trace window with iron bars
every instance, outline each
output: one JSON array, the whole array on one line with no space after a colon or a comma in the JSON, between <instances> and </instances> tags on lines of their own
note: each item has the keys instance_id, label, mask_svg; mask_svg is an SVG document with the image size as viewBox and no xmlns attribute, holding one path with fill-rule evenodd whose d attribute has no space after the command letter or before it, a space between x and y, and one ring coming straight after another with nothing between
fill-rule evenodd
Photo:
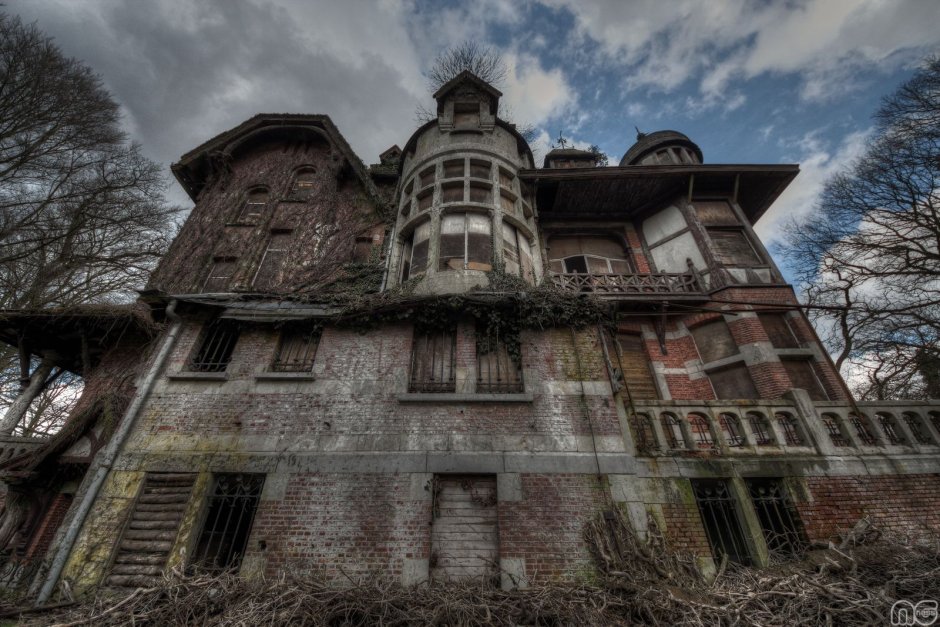
<instances>
[{"instance_id":1,"label":"window with iron bars","mask_svg":"<svg viewBox=\"0 0 940 627\"><path fill-rule=\"evenodd\" d=\"M889 444L893 445L897 445L906 443L902 434L897 426L893 417L885 414L877 414L877 418L880 426Z\"/></svg>"},{"instance_id":2,"label":"window with iron bars","mask_svg":"<svg viewBox=\"0 0 940 627\"><path fill-rule=\"evenodd\" d=\"M757 446L771 446L775 443L772 435L773 431L765 416L757 413L749 413L748 420Z\"/></svg>"},{"instance_id":3,"label":"window with iron bars","mask_svg":"<svg viewBox=\"0 0 940 627\"><path fill-rule=\"evenodd\" d=\"M823 423L829 435L832 445L838 447L844 447L849 446L849 442L842 432L841 427L836 417L825 413L822 417Z\"/></svg>"},{"instance_id":4,"label":"window with iron bars","mask_svg":"<svg viewBox=\"0 0 940 627\"><path fill-rule=\"evenodd\" d=\"M476 393L522 393L524 388L519 353L520 348L518 337L501 337L497 330L490 333L478 334L476 347L477 367Z\"/></svg>"},{"instance_id":5,"label":"window with iron bars","mask_svg":"<svg viewBox=\"0 0 940 627\"><path fill-rule=\"evenodd\" d=\"M768 549L772 552L789 555L796 554L806 546L805 534L797 513L790 501L782 481L775 478L746 479L747 487L754 505Z\"/></svg>"},{"instance_id":6,"label":"window with iron bars","mask_svg":"<svg viewBox=\"0 0 940 627\"><path fill-rule=\"evenodd\" d=\"M193 554L192 566L202 570L218 572L239 567L244 554L259 501L265 477L260 474L220 474L215 477L206 510L206 515L200 535Z\"/></svg>"},{"instance_id":7,"label":"window with iron bars","mask_svg":"<svg viewBox=\"0 0 940 627\"><path fill-rule=\"evenodd\" d=\"M787 446L800 446L804 444L804 440L797 424L796 419L789 415L784 413L776 413L775 416L784 435Z\"/></svg>"},{"instance_id":8,"label":"window with iron bars","mask_svg":"<svg viewBox=\"0 0 940 627\"><path fill-rule=\"evenodd\" d=\"M692 487L707 536L716 560L721 561L725 555L731 561L747 565L753 562L737 511L737 504L725 480L692 480Z\"/></svg>"},{"instance_id":9,"label":"window with iron bars","mask_svg":"<svg viewBox=\"0 0 940 627\"><path fill-rule=\"evenodd\" d=\"M307 324L305 325L287 325L282 328L276 354L270 369L275 372L307 372L312 370L322 330L319 325Z\"/></svg>"},{"instance_id":10,"label":"window with iron bars","mask_svg":"<svg viewBox=\"0 0 940 627\"><path fill-rule=\"evenodd\" d=\"M413 344L409 392L454 392L456 388L456 329L422 332L416 330Z\"/></svg>"},{"instance_id":11,"label":"window with iron bars","mask_svg":"<svg viewBox=\"0 0 940 627\"><path fill-rule=\"evenodd\" d=\"M700 449L713 449L716 447L708 421L704 416L697 414L690 414L688 418L690 429L696 445Z\"/></svg>"},{"instance_id":12,"label":"window with iron bars","mask_svg":"<svg viewBox=\"0 0 940 627\"><path fill-rule=\"evenodd\" d=\"M922 445L931 445L933 442L923 422L917 415L909 413L905 413L903 417L915 440Z\"/></svg>"},{"instance_id":13,"label":"window with iron bars","mask_svg":"<svg viewBox=\"0 0 940 627\"><path fill-rule=\"evenodd\" d=\"M738 419L735 415L727 413L721 413L719 417L719 423L726 442L729 447L741 447L746 443Z\"/></svg>"},{"instance_id":14,"label":"window with iron bars","mask_svg":"<svg viewBox=\"0 0 940 627\"><path fill-rule=\"evenodd\" d=\"M851 415L850 421L860 442L867 446L874 446L877 442L877 440L870 430L866 420L856 415Z\"/></svg>"},{"instance_id":15,"label":"window with iron bars","mask_svg":"<svg viewBox=\"0 0 940 627\"><path fill-rule=\"evenodd\" d=\"M197 347L190 359L189 370L199 372L221 372L225 371L229 363L240 332L240 328L237 322L230 320L215 319L206 324Z\"/></svg>"}]
</instances>

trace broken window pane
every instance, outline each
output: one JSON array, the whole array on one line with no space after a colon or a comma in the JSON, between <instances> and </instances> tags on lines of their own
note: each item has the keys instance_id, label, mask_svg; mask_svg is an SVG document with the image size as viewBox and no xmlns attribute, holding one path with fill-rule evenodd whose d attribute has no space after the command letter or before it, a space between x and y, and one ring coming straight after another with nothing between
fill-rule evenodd
<instances>
[{"instance_id":1,"label":"broken window pane","mask_svg":"<svg viewBox=\"0 0 940 627\"><path fill-rule=\"evenodd\" d=\"M461 214L446 214L441 221L441 233L439 259L439 269L443 271L466 269L488 271L492 269L492 244L491 221L488 215L471 213Z\"/></svg>"},{"instance_id":2,"label":"broken window pane","mask_svg":"<svg viewBox=\"0 0 940 627\"><path fill-rule=\"evenodd\" d=\"M430 233L430 222L424 222L415 228L411 238L407 241L403 249L402 276L403 281L412 278L423 275L427 268Z\"/></svg>"}]
</instances>

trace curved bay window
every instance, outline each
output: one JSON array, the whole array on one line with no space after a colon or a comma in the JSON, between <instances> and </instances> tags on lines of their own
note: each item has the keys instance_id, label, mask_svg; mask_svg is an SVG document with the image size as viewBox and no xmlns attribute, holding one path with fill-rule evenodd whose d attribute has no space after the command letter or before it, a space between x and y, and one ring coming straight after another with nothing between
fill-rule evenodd
<instances>
[{"instance_id":1,"label":"curved bay window","mask_svg":"<svg viewBox=\"0 0 940 627\"><path fill-rule=\"evenodd\" d=\"M411 236L405 243L402 252L402 281L423 275L427 269L428 265L429 243L431 228L431 223L426 221L416 227Z\"/></svg>"},{"instance_id":2,"label":"curved bay window","mask_svg":"<svg viewBox=\"0 0 940 627\"><path fill-rule=\"evenodd\" d=\"M609 238L598 236L585 235L581 236L561 236L550 238L550 260L549 265L552 272L559 273L604 274L632 274L634 270L623 245Z\"/></svg>"},{"instance_id":3,"label":"curved bay window","mask_svg":"<svg viewBox=\"0 0 940 627\"><path fill-rule=\"evenodd\" d=\"M472 213L456 213L444 215L441 220L441 232L438 270L445 271L466 269L488 271L492 270L492 242L491 221L488 215Z\"/></svg>"},{"instance_id":4,"label":"curved bay window","mask_svg":"<svg viewBox=\"0 0 940 627\"><path fill-rule=\"evenodd\" d=\"M533 265L530 244L528 238L512 225L503 221L502 225L503 245L503 260L506 273L516 275L529 282L534 282Z\"/></svg>"}]
</instances>

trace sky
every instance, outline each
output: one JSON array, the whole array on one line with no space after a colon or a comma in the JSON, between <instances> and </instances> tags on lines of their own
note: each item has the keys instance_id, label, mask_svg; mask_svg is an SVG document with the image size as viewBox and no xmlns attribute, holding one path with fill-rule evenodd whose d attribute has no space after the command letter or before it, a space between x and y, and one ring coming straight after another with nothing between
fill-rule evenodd
<instances>
[{"instance_id":1,"label":"sky","mask_svg":"<svg viewBox=\"0 0 940 627\"><path fill-rule=\"evenodd\" d=\"M615 165L641 132L671 129L683 132L701 147L706 163L799 163L801 173L758 224L758 234L774 248L783 221L808 215L825 180L860 154L872 132L872 115L882 99L910 77L922 57L940 52L940 0L649 0L577 0L432 2L411 0L8 0L3 9L39 26L67 55L83 60L96 71L121 107L127 135L142 144L145 154L167 167L195 146L260 112L320 113L329 115L365 164L378 162L378 155L393 144L403 146L417 126L415 109L433 105L424 73L441 51L458 42L473 41L497 50L509 66L501 106L515 122L533 124L539 133L532 148L543 156L560 134L580 148L597 143ZM192 205L174 181L169 196L176 203Z\"/></svg>"}]
</instances>

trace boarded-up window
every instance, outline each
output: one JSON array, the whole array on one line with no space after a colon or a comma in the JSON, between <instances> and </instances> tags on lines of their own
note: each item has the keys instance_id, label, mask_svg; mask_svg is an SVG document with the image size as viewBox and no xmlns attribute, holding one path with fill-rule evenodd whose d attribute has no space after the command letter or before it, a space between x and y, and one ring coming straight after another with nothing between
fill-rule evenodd
<instances>
[{"instance_id":1,"label":"boarded-up window","mask_svg":"<svg viewBox=\"0 0 940 627\"><path fill-rule=\"evenodd\" d=\"M501 168L499 170L499 177L500 185L508 189L512 189L514 180L515 179L514 175L510 172Z\"/></svg>"},{"instance_id":2,"label":"boarded-up window","mask_svg":"<svg viewBox=\"0 0 940 627\"><path fill-rule=\"evenodd\" d=\"M477 375L476 392L481 393L520 393L524 391L520 358L521 349L518 337L502 336L497 332L487 334L478 332L477 341Z\"/></svg>"},{"instance_id":3,"label":"boarded-up window","mask_svg":"<svg viewBox=\"0 0 940 627\"><path fill-rule=\"evenodd\" d=\"M411 238L406 243L403 249L402 264L402 281L407 280L411 278L423 275L427 268L428 262L429 243L431 226L429 222L425 222L415 228Z\"/></svg>"},{"instance_id":4,"label":"boarded-up window","mask_svg":"<svg viewBox=\"0 0 940 627\"><path fill-rule=\"evenodd\" d=\"M480 125L480 112L481 102L459 102L454 104L454 125L458 128L478 128Z\"/></svg>"},{"instance_id":5,"label":"boarded-up window","mask_svg":"<svg viewBox=\"0 0 940 627\"><path fill-rule=\"evenodd\" d=\"M787 359L782 362L787 372L793 387L803 389L807 391L812 399L821 401L830 400L819 381L812 360L804 359Z\"/></svg>"},{"instance_id":6,"label":"boarded-up window","mask_svg":"<svg viewBox=\"0 0 940 627\"><path fill-rule=\"evenodd\" d=\"M696 326L690 330L703 362L707 363L734 355L739 352L738 347L733 338L727 325L723 319L718 319Z\"/></svg>"},{"instance_id":7,"label":"boarded-up window","mask_svg":"<svg viewBox=\"0 0 940 627\"><path fill-rule=\"evenodd\" d=\"M743 230L739 229L725 229L709 228L708 233L711 239L714 252L719 262L725 265L744 266L763 265L762 261L753 248Z\"/></svg>"},{"instance_id":8,"label":"boarded-up window","mask_svg":"<svg viewBox=\"0 0 940 627\"><path fill-rule=\"evenodd\" d=\"M701 223L707 226L733 226L740 223L732 208L727 201L702 201L696 200L694 203L695 212Z\"/></svg>"},{"instance_id":9,"label":"boarded-up window","mask_svg":"<svg viewBox=\"0 0 940 627\"><path fill-rule=\"evenodd\" d=\"M237 221L241 223L252 224L257 223L261 218L268 200L269 194L267 188L257 188L247 192L238 216Z\"/></svg>"},{"instance_id":10,"label":"boarded-up window","mask_svg":"<svg viewBox=\"0 0 940 627\"><path fill-rule=\"evenodd\" d=\"M787 349L801 347L789 324L785 315L778 313L759 313L758 317L771 342L775 348Z\"/></svg>"},{"instance_id":11,"label":"boarded-up window","mask_svg":"<svg viewBox=\"0 0 940 627\"><path fill-rule=\"evenodd\" d=\"M758 393L749 372L744 364L737 364L732 366L709 372L708 376L718 399L758 399Z\"/></svg>"},{"instance_id":12,"label":"boarded-up window","mask_svg":"<svg viewBox=\"0 0 940 627\"><path fill-rule=\"evenodd\" d=\"M416 332L413 341L411 371L409 387L409 392L453 392L456 388L456 329L421 332Z\"/></svg>"},{"instance_id":13,"label":"boarded-up window","mask_svg":"<svg viewBox=\"0 0 940 627\"><path fill-rule=\"evenodd\" d=\"M516 200L514 195L505 191L500 191L500 205L503 211L512 214L515 210L515 204Z\"/></svg>"},{"instance_id":14,"label":"boarded-up window","mask_svg":"<svg viewBox=\"0 0 940 627\"><path fill-rule=\"evenodd\" d=\"M277 351L271 369L276 372L308 372L312 369L320 337L321 329L319 325L307 324L285 325L281 330Z\"/></svg>"},{"instance_id":15,"label":"boarded-up window","mask_svg":"<svg viewBox=\"0 0 940 627\"><path fill-rule=\"evenodd\" d=\"M316 186L316 170L313 168L302 168L296 172L293 186L292 195L296 198L304 199L309 198Z\"/></svg>"},{"instance_id":16,"label":"boarded-up window","mask_svg":"<svg viewBox=\"0 0 940 627\"><path fill-rule=\"evenodd\" d=\"M492 192L491 187L492 186L478 183L471 183L469 190L469 199L471 202L486 203L490 203L492 200Z\"/></svg>"},{"instance_id":17,"label":"boarded-up window","mask_svg":"<svg viewBox=\"0 0 940 627\"><path fill-rule=\"evenodd\" d=\"M492 586L498 583L499 573L498 530L496 480L494 476L438 476L434 478L430 570L432 580L478 579Z\"/></svg>"},{"instance_id":18,"label":"boarded-up window","mask_svg":"<svg viewBox=\"0 0 940 627\"><path fill-rule=\"evenodd\" d=\"M645 342L640 334L618 332L614 337L608 349L614 365L621 374L626 392L631 400L659 399L659 395L650 368L650 363L645 348Z\"/></svg>"},{"instance_id":19,"label":"boarded-up window","mask_svg":"<svg viewBox=\"0 0 940 627\"><path fill-rule=\"evenodd\" d=\"M431 166L423 171L419 174L420 186L422 188L427 186L433 183L435 179L435 167Z\"/></svg>"},{"instance_id":20,"label":"boarded-up window","mask_svg":"<svg viewBox=\"0 0 940 627\"><path fill-rule=\"evenodd\" d=\"M441 221L441 231L439 269L443 271L464 269L488 271L492 270L492 239L490 218L486 214L460 213L445 215Z\"/></svg>"},{"instance_id":21,"label":"boarded-up window","mask_svg":"<svg viewBox=\"0 0 940 627\"><path fill-rule=\"evenodd\" d=\"M433 188L420 193L417 197L418 211L424 211L428 209L432 206L433 202Z\"/></svg>"},{"instance_id":22,"label":"boarded-up window","mask_svg":"<svg viewBox=\"0 0 940 627\"><path fill-rule=\"evenodd\" d=\"M107 583L111 586L128 587L150 587L162 581L162 573L177 536L197 475L193 473L147 473L121 537Z\"/></svg>"},{"instance_id":23,"label":"boarded-up window","mask_svg":"<svg viewBox=\"0 0 940 627\"><path fill-rule=\"evenodd\" d=\"M503 244L503 259L506 273L517 275L530 282L534 281L533 268L530 245L528 239L511 224L502 222Z\"/></svg>"},{"instance_id":24,"label":"boarded-up window","mask_svg":"<svg viewBox=\"0 0 940 627\"><path fill-rule=\"evenodd\" d=\"M256 510L259 503L265 475L253 474L221 474L216 476L209 499L206 516L193 556L192 564L200 569L212 572L218 572L238 567L244 555Z\"/></svg>"},{"instance_id":25,"label":"boarded-up window","mask_svg":"<svg viewBox=\"0 0 940 627\"><path fill-rule=\"evenodd\" d=\"M474 160L470 160L470 176L474 178L490 179L491 165L489 161Z\"/></svg>"},{"instance_id":26,"label":"boarded-up window","mask_svg":"<svg viewBox=\"0 0 940 627\"><path fill-rule=\"evenodd\" d=\"M292 236L291 231L276 231L271 233L269 243L258 269L253 284L255 288L270 288L279 283L279 273L287 257L288 249Z\"/></svg>"},{"instance_id":27,"label":"boarded-up window","mask_svg":"<svg viewBox=\"0 0 940 627\"><path fill-rule=\"evenodd\" d=\"M443 203L458 202L462 202L464 199L464 185L462 181L458 183L450 183L442 185L441 192L441 199Z\"/></svg>"},{"instance_id":28,"label":"boarded-up window","mask_svg":"<svg viewBox=\"0 0 940 627\"><path fill-rule=\"evenodd\" d=\"M443 165L444 173L444 178L455 178L464 176L465 168L465 161L462 159L445 161Z\"/></svg>"},{"instance_id":29,"label":"boarded-up window","mask_svg":"<svg viewBox=\"0 0 940 627\"><path fill-rule=\"evenodd\" d=\"M211 267L203 287L203 292L209 293L216 292L223 292L228 289L230 281L234 274L237 262L235 258L216 258Z\"/></svg>"}]
</instances>

